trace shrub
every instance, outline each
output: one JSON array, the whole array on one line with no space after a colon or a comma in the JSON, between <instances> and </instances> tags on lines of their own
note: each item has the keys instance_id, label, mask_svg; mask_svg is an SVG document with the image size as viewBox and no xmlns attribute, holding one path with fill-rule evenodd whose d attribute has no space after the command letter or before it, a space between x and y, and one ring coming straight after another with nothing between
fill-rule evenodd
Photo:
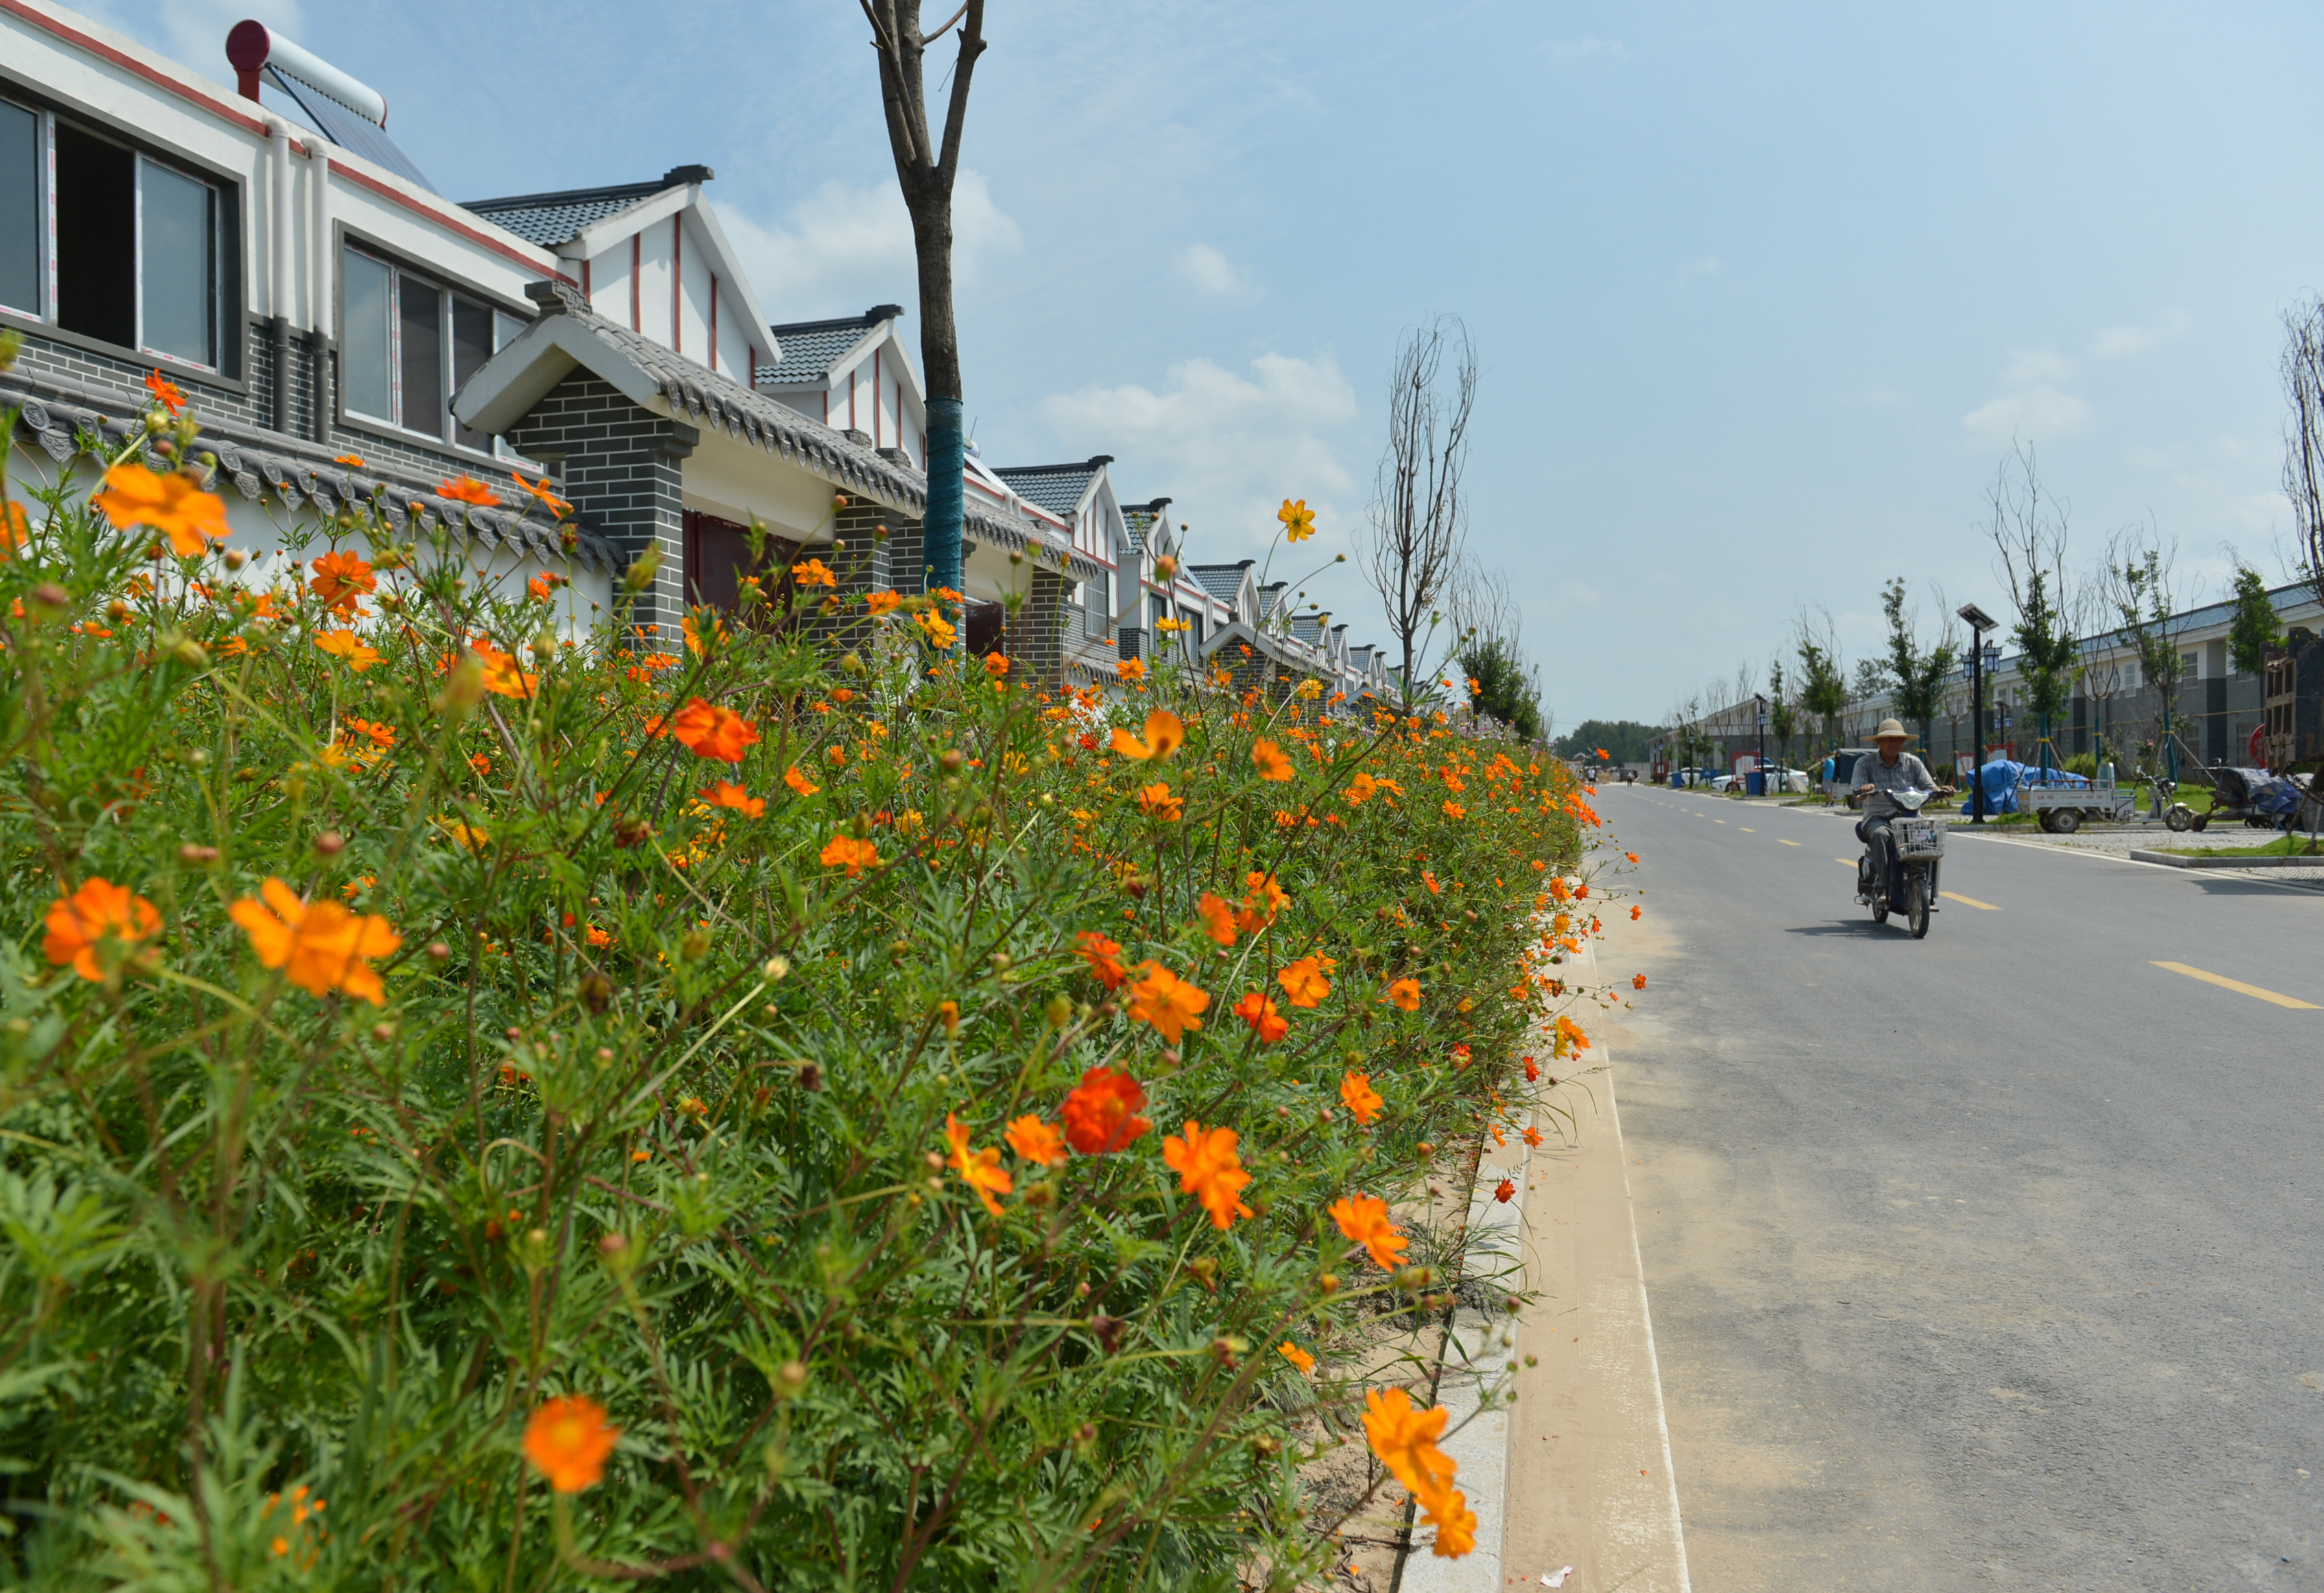
<instances>
[{"instance_id":1,"label":"shrub","mask_svg":"<svg viewBox=\"0 0 2324 1593\"><path fill-rule=\"evenodd\" d=\"M34 492L0 563L0 797L9 815L0 1008L0 1452L11 1457L9 1573L33 1581L174 1588L459 1580L503 1588L652 1576L747 1586L1225 1586L1253 1564L1295 1578L1324 1563L1326 1522L1302 1520L1296 1431L1350 1432L1365 1391L1341 1366L1364 1312L1442 1305L1443 1275L1398 1251L1400 1215L1433 1161L1521 1109L1520 1049L1593 900L1560 877L1591 815L1559 768L1384 712L1332 718L1314 682L1285 699L1165 668L1111 702L929 646L948 630L944 603L747 584L736 614L560 636L553 576L507 600L468 563L465 541L357 508L293 531L289 557L244 564L198 477L125 457L191 452L195 430L159 416L109 456L103 513L63 489ZM1400 1463L1459 1528L1422 1432Z\"/></svg>"}]
</instances>

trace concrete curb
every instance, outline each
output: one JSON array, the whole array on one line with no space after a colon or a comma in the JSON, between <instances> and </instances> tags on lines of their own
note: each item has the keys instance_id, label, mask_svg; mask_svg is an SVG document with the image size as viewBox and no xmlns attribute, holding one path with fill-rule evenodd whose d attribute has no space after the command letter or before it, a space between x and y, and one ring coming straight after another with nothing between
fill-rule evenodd
<instances>
[{"instance_id":1,"label":"concrete curb","mask_svg":"<svg viewBox=\"0 0 2324 1593\"><path fill-rule=\"evenodd\" d=\"M2127 855L2134 861L2181 869L2213 870L2255 870L2298 867L2313 869L2324 865L2324 856L2313 857L2291 856L2207 858L2171 852L2133 849Z\"/></svg>"}]
</instances>

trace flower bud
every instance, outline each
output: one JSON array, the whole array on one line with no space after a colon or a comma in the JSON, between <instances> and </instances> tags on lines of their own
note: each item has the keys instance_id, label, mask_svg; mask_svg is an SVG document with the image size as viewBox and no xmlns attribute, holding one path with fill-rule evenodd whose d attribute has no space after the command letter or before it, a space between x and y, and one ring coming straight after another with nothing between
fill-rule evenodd
<instances>
[{"instance_id":1,"label":"flower bud","mask_svg":"<svg viewBox=\"0 0 2324 1593\"><path fill-rule=\"evenodd\" d=\"M808 1368L804 1363L796 1359L788 1359L779 1365L772 1381L774 1396L779 1400L786 1401L797 1398L806 1391L809 1379Z\"/></svg>"},{"instance_id":2,"label":"flower bud","mask_svg":"<svg viewBox=\"0 0 2324 1593\"><path fill-rule=\"evenodd\" d=\"M652 585L659 566L660 553L659 543L649 543L622 576L622 588L632 594L645 591Z\"/></svg>"},{"instance_id":3,"label":"flower bud","mask_svg":"<svg viewBox=\"0 0 2324 1593\"><path fill-rule=\"evenodd\" d=\"M337 830L327 830L317 835L312 842L312 846L317 854L326 858L338 856L345 849L346 843L344 836Z\"/></svg>"}]
</instances>

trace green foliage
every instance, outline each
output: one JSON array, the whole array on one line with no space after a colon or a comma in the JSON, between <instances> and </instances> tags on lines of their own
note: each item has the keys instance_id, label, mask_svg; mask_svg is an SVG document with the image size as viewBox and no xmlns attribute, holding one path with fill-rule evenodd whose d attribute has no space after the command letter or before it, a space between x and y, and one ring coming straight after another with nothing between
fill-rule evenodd
<instances>
[{"instance_id":1,"label":"green foliage","mask_svg":"<svg viewBox=\"0 0 2324 1593\"><path fill-rule=\"evenodd\" d=\"M381 582L364 616L330 612L302 568L173 557L51 492L0 572L0 1415L9 1493L0 1578L64 1588L693 1586L1228 1588L1252 1564L1315 1575L1333 1522L1303 1518L1300 1433L1350 1430L1368 1313L1442 1306L1434 1275L1373 1267L1327 1214L1342 1195L1418 1198L1434 1161L1526 1099L1517 1056L1539 1019L1535 882L1576 860L1584 809L1555 764L1415 719L1327 720L1310 694L1270 697L1164 671L1124 699L1024 688L921 640L939 615L917 598L891 615L748 585L728 632L697 612L698 647L558 612L555 589L503 593L465 534L353 510L294 534L297 551L360 550ZM1054 1123L1090 1069L1127 1070L1155 1127L1120 1150L1043 1165L1000 1146L1012 1119ZM599 1484L553 1497L519 1448L533 1412L566 1394L599 1401L622 1432ZM1249 1213L1217 1228L1162 1155L1189 1119L1236 1129ZM150 902L153 920L92 941L84 971L42 925L100 881ZM283 889L305 950L269 967L251 903ZM696 702L755 728L734 761L697 754ZM1185 744L1150 762L1117 753L1114 732L1167 740L1157 706L1184 719ZM1174 1037L1155 1022L1169 976L1202 991L1199 1017ZM946 1127L1011 1177L987 1211ZM1231 1008L1247 991L1274 998L1289 1032L1270 1044ZM1277 971L1305 957L1329 978L1316 1005L1294 1007ZM1387 1100L1369 1128L1340 1105L1351 1066ZM360 672L317 644L350 629L383 656ZM398 942L355 958L344 915ZM1323 1358L1312 1381L1273 1349L1287 1340ZM1415 1259L1450 1259L1416 1226Z\"/></svg>"},{"instance_id":2,"label":"green foliage","mask_svg":"<svg viewBox=\"0 0 2324 1593\"><path fill-rule=\"evenodd\" d=\"M1826 742L1835 747L1840 742L1840 718L1849 700L1847 679L1837 649L1828 644L1821 644L1803 636L1797 644L1802 675L1796 700L1803 710L1821 721Z\"/></svg>"},{"instance_id":3,"label":"green foliage","mask_svg":"<svg viewBox=\"0 0 2324 1593\"><path fill-rule=\"evenodd\" d=\"M2264 670L2270 652L2282 643L2282 631L2264 579L2255 568L2238 564L2234 582L2233 612L2227 640L2228 658L2233 669L2256 675Z\"/></svg>"},{"instance_id":4,"label":"green foliage","mask_svg":"<svg viewBox=\"0 0 2324 1593\"><path fill-rule=\"evenodd\" d=\"M1782 660L1778 658L1772 662L1768 696L1768 729L1776 744L1778 761L1788 760L1792 739L1799 730L1798 716L1791 698L1786 693Z\"/></svg>"},{"instance_id":5,"label":"green foliage","mask_svg":"<svg viewBox=\"0 0 2324 1593\"><path fill-rule=\"evenodd\" d=\"M1907 584L1899 576L1883 587L1883 611L1887 622L1889 650L1885 668L1893 683L1895 703L1901 718L1918 726L1922 747L1929 746L1932 723L1941 708L1944 686L1960 662L1956 649L1949 640L1941 640L1924 653L1920 649L1907 609Z\"/></svg>"},{"instance_id":6,"label":"green foliage","mask_svg":"<svg viewBox=\"0 0 2324 1593\"><path fill-rule=\"evenodd\" d=\"M1472 644L1458 657L1458 665L1471 686L1470 702L1472 711L1486 715L1514 732L1522 741L1537 741L1541 730L1537 673L1526 667L1512 642L1495 635Z\"/></svg>"}]
</instances>

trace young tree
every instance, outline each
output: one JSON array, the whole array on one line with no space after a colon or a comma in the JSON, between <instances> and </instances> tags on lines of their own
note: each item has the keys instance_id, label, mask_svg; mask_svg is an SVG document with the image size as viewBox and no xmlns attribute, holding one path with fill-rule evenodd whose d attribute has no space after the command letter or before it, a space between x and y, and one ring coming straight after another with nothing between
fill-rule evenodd
<instances>
[{"instance_id":1,"label":"young tree","mask_svg":"<svg viewBox=\"0 0 2324 1593\"><path fill-rule=\"evenodd\" d=\"M2290 412L2286 421L2283 489L2292 506L2299 575L2324 603L2324 300L2312 297L2284 314L2287 340L2280 366Z\"/></svg>"},{"instance_id":2,"label":"young tree","mask_svg":"<svg viewBox=\"0 0 2324 1593\"><path fill-rule=\"evenodd\" d=\"M1390 385L1388 440L1379 468L1363 555L1401 651L1406 705L1411 704L1416 643L1437 619L1436 612L1460 566L1466 523L1462 483L1478 370L1475 352L1464 325L1454 318L1440 317L1405 334ZM1449 359L1450 392L1439 385Z\"/></svg>"},{"instance_id":3,"label":"young tree","mask_svg":"<svg viewBox=\"0 0 2324 1593\"><path fill-rule=\"evenodd\" d=\"M859 0L872 28L891 152L914 235L919 292L923 376L926 382L927 494L922 538L929 586L962 590L964 456L963 382L952 290L953 198L973 72L987 44L981 35L985 0L969 0L932 34L921 32L921 0ZM940 145L931 133L926 105L923 64L927 48L958 24L959 42Z\"/></svg>"},{"instance_id":4,"label":"young tree","mask_svg":"<svg viewBox=\"0 0 2324 1593\"><path fill-rule=\"evenodd\" d=\"M2156 741L2169 778L2176 778L2176 734L2173 723L2177 695L2188 669L2181 644L2190 617L2180 612L2180 601L2173 590L2176 545L2151 535L2144 528L2133 526L2117 534L2109 545L2104 571L2109 603L2147 686L2157 693L2160 711Z\"/></svg>"},{"instance_id":5,"label":"young tree","mask_svg":"<svg viewBox=\"0 0 2324 1593\"><path fill-rule=\"evenodd\" d=\"M2282 640L2282 629L2264 578L2256 570L2237 561L2233 593L2233 615L2227 640L2228 657L2233 669L2255 675L2264 671L2270 653Z\"/></svg>"},{"instance_id":6,"label":"young tree","mask_svg":"<svg viewBox=\"0 0 2324 1593\"><path fill-rule=\"evenodd\" d=\"M2003 459L1987 496L1992 516L1990 529L2018 617L2011 633L2018 653L2022 706L2036 714L2039 728L2038 758L2044 778L2051 768L2052 726L2070 701L2080 656L2071 617L2076 603L2064 566L2068 530L2065 509L2043 496L2034 445L2019 444Z\"/></svg>"},{"instance_id":7,"label":"young tree","mask_svg":"<svg viewBox=\"0 0 2324 1593\"><path fill-rule=\"evenodd\" d=\"M1930 754L1932 722L1941 708L1945 687L1959 661L1959 644L1949 623L1938 641L1926 652L1921 652L1916 634L1916 614L1908 608L1906 582L1900 576L1883 588L1883 608L1889 629L1889 655L1885 661L1899 717L1918 724L1923 758ZM1937 605L1941 612L1945 609L1941 594Z\"/></svg>"},{"instance_id":8,"label":"young tree","mask_svg":"<svg viewBox=\"0 0 2324 1593\"><path fill-rule=\"evenodd\" d=\"M1841 744L1840 721L1849 702L1847 675L1830 613L1821 613L1820 625L1803 611L1795 622L1795 649L1802 669L1797 700L1801 708L1821 721L1827 745L1835 749Z\"/></svg>"},{"instance_id":9,"label":"young tree","mask_svg":"<svg viewBox=\"0 0 2324 1593\"><path fill-rule=\"evenodd\" d=\"M1778 657L1770 662L1770 674L1768 722L1770 733L1776 739L1778 763L1788 764L1791 741L1798 728L1797 715L1793 703L1786 693L1782 661Z\"/></svg>"}]
</instances>

